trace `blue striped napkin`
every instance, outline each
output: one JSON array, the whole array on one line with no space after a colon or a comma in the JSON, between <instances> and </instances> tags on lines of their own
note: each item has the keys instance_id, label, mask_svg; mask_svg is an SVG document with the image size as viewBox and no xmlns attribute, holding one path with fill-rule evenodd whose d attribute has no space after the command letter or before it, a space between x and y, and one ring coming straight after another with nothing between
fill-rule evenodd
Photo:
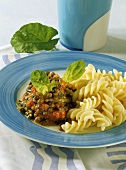
<instances>
[{"instance_id":1,"label":"blue striped napkin","mask_svg":"<svg viewBox=\"0 0 126 170\"><path fill-rule=\"evenodd\" d=\"M65 148L47 145L30 140L20 136L8 128L0 122L0 169L5 170L57 170L85 170L85 168L81 159L80 158L78 153L76 149L69 148ZM15 53L15 54L6 55L2 55L0 58L0 69L14 61L26 56L31 55L27 53L19 54Z\"/></svg>"},{"instance_id":2,"label":"blue striped napkin","mask_svg":"<svg viewBox=\"0 0 126 170\"><path fill-rule=\"evenodd\" d=\"M123 144L119 144L112 146L110 146L106 147L107 155L109 158L112 164L116 165L118 170L122 170L126 169L126 143L121 143Z\"/></svg>"}]
</instances>

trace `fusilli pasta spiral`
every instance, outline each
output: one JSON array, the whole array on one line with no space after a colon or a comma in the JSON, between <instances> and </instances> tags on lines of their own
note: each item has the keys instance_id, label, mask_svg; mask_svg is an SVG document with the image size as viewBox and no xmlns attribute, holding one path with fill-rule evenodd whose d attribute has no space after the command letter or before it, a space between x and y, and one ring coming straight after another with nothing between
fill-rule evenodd
<instances>
[{"instance_id":1,"label":"fusilli pasta spiral","mask_svg":"<svg viewBox=\"0 0 126 170\"><path fill-rule=\"evenodd\" d=\"M104 131L106 127L108 127L112 124L109 118L102 114L96 109L93 109L85 111L81 109L78 109L74 108L76 109L71 109L69 114L70 118L74 118L74 119L71 123L67 122L61 126L63 130L67 133L74 133L82 131L87 128L91 126L97 125L96 126L102 129L100 130L103 131ZM76 114L77 112L77 116Z\"/></svg>"},{"instance_id":2,"label":"fusilli pasta spiral","mask_svg":"<svg viewBox=\"0 0 126 170\"><path fill-rule=\"evenodd\" d=\"M99 91L100 90L104 89L108 84L102 76L98 81L98 79L89 81L87 85L82 87L75 92L73 96L73 101L80 100L78 101L83 101L84 98L89 97L94 94L97 94Z\"/></svg>"},{"instance_id":3,"label":"fusilli pasta spiral","mask_svg":"<svg viewBox=\"0 0 126 170\"><path fill-rule=\"evenodd\" d=\"M83 110L90 110L88 109L96 108L100 105L102 100L100 94L97 94L92 96L88 98L86 98L82 101L84 102L79 102L80 105Z\"/></svg>"},{"instance_id":4,"label":"fusilli pasta spiral","mask_svg":"<svg viewBox=\"0 0 126 170\"><path fill-rule=\"evenodd\" d=\"M106 87L103 91L103 96L102 103L103 103L102 107L103 111L102 114L106 115L111 121L112 123L113 121L113 93L107 88Z\"/></svg>"},{"instance_id":5,"label":"fusilli pasta spiral","mask_svg":"<svg viewBox=\"0 0 126 170\"><path fill-rule=\"evenodd\" d=\"M114 121L113 121L116 125L117 126L124 122L126 119L126 111L124 107L120 101L116 98L114 98L114 102L113 111Z\"/></svg>"}]
</instances>

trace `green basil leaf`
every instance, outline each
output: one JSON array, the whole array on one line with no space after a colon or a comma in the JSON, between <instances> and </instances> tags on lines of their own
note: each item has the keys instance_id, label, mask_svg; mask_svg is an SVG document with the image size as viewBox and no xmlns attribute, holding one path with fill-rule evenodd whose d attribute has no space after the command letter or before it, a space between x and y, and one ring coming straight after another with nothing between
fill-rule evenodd
<instances>
[{"instance_id":1,"label":"green basil leaf","mask_svg":"<svg viewBox=\"0 0 126 170\"><path fill-rule=\"evenodd\" d=\"M46 73L40 70L35 70L31 73L30 78L32 83L33 82L45 83L45 84L50 82L49 78L46 74Z\"/></svg>"},{"instance_id":2,"label":"green basil leaf","mask_svg":"<svg viewBox=\"0 0 126 170\"><path fill-rule=\"evenodd\" d=\"M35 70L31 73L30 78L30 79L34 87L35 87L37 91L42 93L43 95L47 93L48 92L52 91L55 86L56 88L56 84L55 80L54 80L50 82L50 80L48 76L47 77L46 73L40 70Z\"/></svg>"},{"instance_id":3,"label":"green basil leaf","mask_svg":"<svg viewBox=\"0 0 126 170\"><path fill-rule=\"evenodd\" d=\"M55 29L54 28L43 25L40 23L30 23L23 26L15 33L11 39L10 44L14 47L15 51L19 53L26 52L33 52L41 50L51 50L55 47L58 42L59 38L53 39L52 38L58 34L58 31Z\"/></svg>"},{"instance_id":4,"label":"green basil leaf","mask_svg":"<svg viewBox=\"0 0 126 170\"><path fill-rule=\"evenodd\" d=\"M55 86L56 88L56 84L55 80L52 80L51 83L47 84L48 88L48 91L52 91Z\"/></svg>"},{"instance_id":5,"label":"green basil leaf","mask_svg":"<svg viewBox=\"0 0 126 170\"><path fill-rule=\"evenodd\" d=\"M64 81L69 82L70 82L79 78L80 77L81 77L85 70L86 64L84 61L85 60L79 60L74 62L68 66L65 73L62 78L63 78Z\"/></svg>"}]
</instances>

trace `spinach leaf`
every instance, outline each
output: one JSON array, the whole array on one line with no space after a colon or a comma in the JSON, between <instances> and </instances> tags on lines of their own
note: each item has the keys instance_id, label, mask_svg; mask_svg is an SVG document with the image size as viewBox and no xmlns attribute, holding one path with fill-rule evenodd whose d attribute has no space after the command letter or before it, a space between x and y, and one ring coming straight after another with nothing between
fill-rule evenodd
<instances>
[{"instance_id":1,"label":"spinach leaf","mask_svg":"<svg viewBox=\"0 0 126 170\"><path fill-rule=\"evenodd\" d=\"M40 23L30 23L23 26L15 33L11 39L10 44L14 47L15 51L19 53L26 52L33 52L41 50L47 50L47 51L51 50L55 47L58 42L59 38L53 39L52 38L58 34L58 31L55 29L51 27L45 26L47 25L43 25Z\"/></svg>"},{"instance_id":2,"label":"spinach leaf","mask_svg":"<svg viewBox=\"0 0 126 170\"><path fill-rule=\"evenodd\" d=\"M83 74L85 70L86 64L84 61L85 60L78 60L74 62L67 67L66 71L63 76L64 77L62 77L64 81L69 82L70 82L79 78Z\"/></svg>"}]
</instances>

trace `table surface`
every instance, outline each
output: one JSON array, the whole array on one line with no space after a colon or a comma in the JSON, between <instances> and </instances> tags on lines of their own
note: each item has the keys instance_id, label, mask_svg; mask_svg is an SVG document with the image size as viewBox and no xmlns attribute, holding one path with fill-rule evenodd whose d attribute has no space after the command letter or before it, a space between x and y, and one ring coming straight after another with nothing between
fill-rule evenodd
<instances>
[{"instance_id":1,"label":"table surface","mask_svg":"<svg viewBox=\"0 0 126 170\"><path fill-rule=\"evenodd\" d=\"M10 46L8 51L4 51L4 46L9 45L10 39L15 32L17 30L23 25L27 23L34 22L40 22L47 25L54 27L58 30L57 13L57 1L55 0L26 0L28 1L23 0L19 2L18 0L8 1L10 0L3 0L5 1L0 1L0 54L5 54L6 52L8 53L12 50ZM106 54L125 60L126 60L126 0L113 0L109 26L108 30L108 34L107 41L104 47L94 52ZM78 151L87 169L90 169L89 164L89 160L87 160L87 155L91 157L93 156L89 153L93 153L97 154L96 149L85 149L85 154L83 154L83 150L79 149L78 150ZM59 47L61 50L64 49L60 44ZM103 153L103 151L102 147L98 149L102 151ZM98 162L93 162L94 166L94 168L96 163ZM99 154L99 158L100 160L100 156Z\"/></svg>"}]
</instances>

